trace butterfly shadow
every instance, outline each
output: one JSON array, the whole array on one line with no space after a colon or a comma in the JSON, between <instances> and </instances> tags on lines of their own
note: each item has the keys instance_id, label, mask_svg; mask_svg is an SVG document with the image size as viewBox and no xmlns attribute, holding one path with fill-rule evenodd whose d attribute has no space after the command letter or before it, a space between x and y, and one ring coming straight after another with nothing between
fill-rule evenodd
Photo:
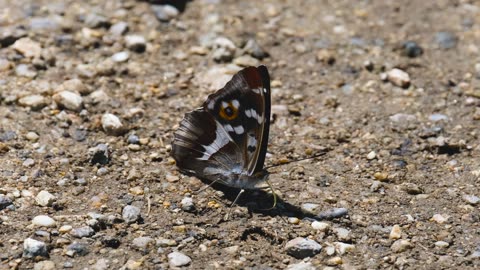
<instances>
[{"instance_id":1,"label":"butterfly shadow","mask_svg":"<svg viewBox=\"0 0 480 270\"><path fill-rule=\"evenodd\" d=\"M239 197L240 189L235 188L216 183L212 184L208 184L214 189L223 193L222 198L232 202L231 207L236 205L247 208L249 213L256 213L274 217L296 217L300 219L319 220L331 219L332 218L321 213L317 214L306 212L300 207L292 204L276 195L276 204L273 194L265 190L260 189L250 190L245 190ZM208 181L200 179L203 183L208 183Z\"/></svg>"}]
</instances>

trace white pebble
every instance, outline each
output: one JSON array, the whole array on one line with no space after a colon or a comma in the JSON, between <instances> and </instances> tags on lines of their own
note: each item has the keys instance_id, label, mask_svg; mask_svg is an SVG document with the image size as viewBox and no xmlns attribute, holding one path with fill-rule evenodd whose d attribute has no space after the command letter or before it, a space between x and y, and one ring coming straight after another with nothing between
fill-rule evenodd
<instances>
[{"instance_id":1,"label":"white pebble","mask_svg":"<svg viewBox=\"0 0 480 270\"><path fill-rule=\"evenodd\" d=\"M395 68L387 72L387 79L393 84L397 86L405 88L409 86L410 84L410 79L409 74L402 70Z\"/></svg>"},{"instance_id":2,"label":"white pebble","mask_svg":"<svg viewBox=\"0 0 480 270\"><path fill-rule=\"evenodd\" d=\"M53 96L54 101L56 102L59 106L69 110L75 111L79 111L82 109L83 105L83 101L82 97L78 94L70 91L61 91Z\"/></svg>"},{"instance_id":3,"label":"white pebble","mask_svg":"<svg viewBox=\"0 0 480 270\"><path fill-rule=\"evenodd\" d=\"M329 224L325 222L314 221L311 225L313 229L323 232L327 231L330 228L330 224Z\"/></svg>"},{"instance_id":4,"label":"white pebble","mask_svg":"<svg viewBox=\"0 0 480 270\"><path fill-rule=\"evenodd\" d=\"M44 215L38 215L33 218L32 223L33 224L36 226L51 227L55 227L56 225L56 221L52 218L48 216Z\"/></svg>"},{"instance_id":5,"label":"white pebble","mask_svg":"<svg viewBox=\"0 0 480 270\"><path fill-rule=\"evenodd\" d=\"M47 191L43 190L37 194L37 195L35 199L36 203L41 206L51 206L52 204L56 199L56 197Z\"/></svg>"},{"instance_id":6,"label":"white pebble","mask_svg":"<svg viewBox=\"0 0 480 270\"><path fill-rule=\"evenodd\" d=\"M102 116L101 121L103 129L107 134L112 135L121 135L125 130L123 125L119 118L116 115L108 113L106 113Z\"/></svg>"}]
</instances>

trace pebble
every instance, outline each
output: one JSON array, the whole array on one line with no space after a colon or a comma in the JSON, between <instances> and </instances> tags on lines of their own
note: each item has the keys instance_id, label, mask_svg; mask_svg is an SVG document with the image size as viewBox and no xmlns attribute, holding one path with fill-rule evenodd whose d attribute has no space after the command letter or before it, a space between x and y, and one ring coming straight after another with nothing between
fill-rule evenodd
<instances>
[{"instance_id":1,"label":"pebble","mask_svg":"<svg viewBox=\"0 0 480 270\"><path fill-rule=\"evenodd\" d=\"M309 203L305 203L301 205L301 207L302 211L307 213L314 214L320 207L320 205L319 204Z\"/></svg>"},{"instance_id":2,"label":"pebble","mask_svg":"<svg viewBox=\"0 0 480 270\"><path fill-rule=\"evenodd\" d=\"M225 37L218 37L214 40L213 45L213 59L218 62L227 62L233 59L234 53L235 55L236 48L235 44L229 39Z\"/></svg>"},{"instance_id":3,"label":"pebble","mask_svg":"<svg viewBox=\"0 0 480 270\"><path fill-rule=\"evenodd\" d=\"M91 266L91 269L94 270L106 270L110 268L109 260L104 258L99 258L96 263Z\"/></svg>"},{"instance_id":4,"label":"pebble","mask_svg":"<svg viewBox=\"0 0 480 270\"><path fill-rule=\"evenodd\" d=\"M33 78L37 76L37 72L31 69L29 65L25 64L20 64L16 66L15 71L16 75L18 76L30 78Z\"/></svg>"},{"instance_id":5,"label":"pebble","mask_svg":"<svg viewBox=\"0 0 480 270\"><path fill-rule=\"evenodd\" d=\"M56 221L52 218L46 215L37 215L39 216L35 216L32 220L32 224L36 226L51 227L55 227L56 225Z\"/></svg>"},{"instance_id":6,"label":"pebble","mask_svg":"<svg viewBox=\"0 0 480 270\"><path fill-rule=\"evenodd\" d=\"M162 22L168 22L173 19L176 18L179 14L179 10L175 7L171 5L151 5L151 8L155 15L158 20Z\"/></svg>"},{"instance_id":7,"label":"pebble","mask_svg":"<svg viewBox=\"0 0 480 270\"><path fill-rule=\"evenodd\" d=\"M433 114L429 116L429 120L435 122L443 120L446 121L449 119L448 116L441 114Z\"/></svg>"},{"instance_id":8,"label":"pebble","mask_svg":"<svg viewBox=\"0 0 480 270\"><path fill-rule=\"evenodd\" d=\"M134 239L133 238L132 244L134 247L140 250L146 251L151 248L155 245L155 241L153 238L149 237L138 237Z\"/></svg>"},{"instance_id":9,"label":"pebble","mask_svg":"<svg viewBox=\"0 0 480 270\"><path fill-rule=\"evenodd\" d=\"M32 142L34 142L38 141L39 137L39 135L35 132L31 132L33 131L29 132L25 135L25 138Z\"/></svg>"},{"instance_id":10,"label":"pebble","mask_svg":"<svg viewBox=\"0 0 480 270\"><path fill-rule=\"evenodd\" d=\"M439 46L440 48L445 49L449 49L453 48L457 45L458 39L453 33L449 32L437 32L435 35L435 41Z\"/></svg>"},{"instance_id":11,"label":"pebble","mask_svg":"<svg viewBox=\"0 0 480 270\"><path fill-rule=\"evenodd\" d=\"M140 219L141 215L141 212L139 208L135 206L131 205L128 205L124 207L122 213L122 217L126 223L133 223Z\"/></svg>"},{"instance_id":12,"label":"pebble","mask_svg":"<svg viewBox=\"0 0 480 270\"><path fill-rule=\"evenodd\" d=\"M296 217L289 217L288 220L289 223L292 224L298 224L300 223L300 219Z\"/></svg>"},{"instance_id":13,"label":"pebble","mask_svg":"<svg viewBox=\"0 0 480 270\"><path fill-rule=\"evenodd\" d=\"M12 45L13 48L24 56L28 58L39 58L41 55L42 50L41 45L37 42L34 41L27 37L19 39Z\"/></svg>"},{"instance_id":14,"label":"pebble","mask_svg":"<svg viewBox=\"0 0 480 270\"><path fill-rule=\"evenodd\" d=\"M256 66L259 64L259 60L249 55L244 55L239 57L238 57L233 60L233 63L239 66L244 67L252 66Z\"/></svg>"},{"instance_id":15,"label":"pebble","mask_svg":"<svg viewBox=\"0 0 480 270\"><path fill-rule=\"evenodd\" d=\"M79 238L90 237L94 235L95 233L95 231L89 226L84 226L82 227L73 229L68 233L74 237Z\"/></svg>"},{"instance_id":16,"label":"pebble","mask_svg":"<svg viewBox=\"0 0 480 270\"><path fill-rule=\"evenodd\" d=\"M286 270L316 270L317 268L310 262L302 262L304 261L295 264L292 264L287 266Z\"/></svg>"},{"instance_id":17,"label":"pebble","mask_svg":"<svg viewBox=\"0 0 480 270\"><path fill-rule=\"evenodd\" d=\"M85 17L84 21L85 25L91 28L109 27L111 25L110 24L107 18L104 16L103 15L92 12L89 12Z\"/></svg>"},{"instance_id":18,"label":"pebble","mask_svg":"<svg viewBox=\"0 0 480 270\"><path fill-rule=\"evenodd\" d=\"M400 253L405 251L413 247L410 241L411 240L401 239L396 241L391 245L391 250L396 253Z\"/></svg>"},{"instance_id":19,"label":"pebble","mask_svg":"<svg viewBox=\"0 0 480 270\"><path fill-rule=\"evenodd\" d=\"M442 216L444 215L438 214L434 214L432 218L430 220L438 223L441 224L445 223L449 219L448 215L447 217Z\"/></svg>"},{"instance_id":20,"label":"pebble","mask_svg":"<svg viewBox=\"0 0 480 270\"><path fill-rule=\"evenodd\" d=\"M47 191L43 190L39 192L35 198L36 203L41 206L50 206L56 201L56 197L52 194Z\"/></svg>"},{"instance_id":21,"label":"pebble","mask_svg":"<svg viewBox=\"0 0 480 270\"><path fill-rule=\"evenodd\" d=\"M313 240L306 238L298 237L294 239L287 242L285 247L287 254L288 254L298 259L302 259L308 257L312 257L321 252L322 247L320 244Z\"/></svg>"},{"instance_id":22,"label":"pebble","mask_svg":"<svg viewBox=\"0 0 480 270\"><path fill-rule=\"evenodd\" d=\"M126 62L129 58L129 52L125 51L120 52L116 53L111 57L114 62Z\"/></svg>"},{"instance_id":23,"label":"pebble","mask_svg":"<svg viewBox=\"0 0 480 270\"><path fill-rule=\"evenodd\" d=\"M115 36L120 36L124 34L128 31L129 27L128 28L128 23L123 21L121 21L112 25L109 30L110 33Z\"/></svg>"},{"instance_id":24,"label":"pebble","mask_svg":"<svg viewBox=\"0 0 480 270\"><path fill-rule=\"evenodd\" d=\"M476 205L480 203L480 198L478 196L472 195L463 195L462 197L464 201L471 205Z\"/></svg>"},{"instance_id":25,"label":"pebble","mask_svg":"<svg viewBox=\"0 0 480 270\"><path fill-rule=\"evenodd\" d=\"M60 227L59 230L60 233L66 233L70 232L73 228L71 225L64 225Z\"/></svg>"},{"instance_id":26,"label":"pebble","mask_svg":"<svg viewBox=\"0 0 480 270\"><path fill-rule=\"evenodd\" d=\"M405 183L402 185L402 189L406 191L408 194L413 195L423 194L423 189L416 184L412 183Z\"/></svg>"},{"instance_id":27,"label":"pebble","mask_svg":"<svg viewBox=\"0 0 480 270\"><path fill-rule=\"evenodd\" d=\"M423 53L423 48L419 46L416 42L412 41L407 41L402 44L402 49L401 54L408 57L413 58L421 56Z\"/></svg>"},{"instance_id":28,"label":"pebble","mask_svg":"<svg viewBox=\"0 0 480 270\"><path fill-rule=\"evenodd\" d=\"M395 68L387 72L387 80L391 82L393 84L400 87L404 88L408 88L410 85L410 78L409 74L402 70L397 68Z\"/></svg>"},{"instance_id":29,"label":"pebble","mask_svg":"<svg viewBox=\"0 0 480 270\"><path fill-rule=\"evenodd\" d=\"M83 107L83 98L78 94L74 92L68 91L60 91L60 92L56 94L53 96L53 100L56 102L59 107L74 111L80 111Z\"/></svg>"},{"instance_id":30,"label":"pebble","mask_svg":"<svg viewBox=\"0 0 480 270\"><path fill-rule=\"evenodd\" d=\"M269 55L258 43L256 39L249 39L243 48L244 52L248 53L249 54L253 57L260 60L269 56Z\"/></svg>"},{"instance_id":31,"label":"pebble","mask_svg":"<svg viewBox=\"0 0 480 270\"><path fill-rule=\"evenodd\" d=\"M45 107L48 103L47 99L43 96L34 94L35 95L30 95L23 97L18 100L18 102L20 106L29 107L34 111L36 111L40 110Z\"/></svg>"},{"instance_id":32,"label":"pebble","mask_svg":"<svg viewBox=\"0 0 480 270\"><path fill-rule=\"evenodd\" d=\"M325 222L313 221L311 225L313 229L323 232L324 232L330 229L330 224Z\"/></svg>"},{"instance_id":33,"label":"pebble","mask_svg":"<svg viewBox=\"0 0 480 270\"><path fill-rule=\"evenodd\" d=\"M416 116L411 114L398 113L389 117L392 122L401 123L405 123L412 122L416 121Z\"/></svg>"},{"instance_id":34,"label":"pebble","mask_svg":"<svg viewBox=\"0 0 480 270\"><path fill-rule=\"evenodd\" d=\"M169 265L172 267L180 267L189 265L191 262L191 258L188 256L180 252L176 251L169 253L167 257L168 257Z\"/></svg>"},{"instance_id":35,"label":"pebble","mask_svg":"<svg viewBox=\"0 0 480 270\"><path fill-rule=\"evenodd\" d=\"M333 208L328 210L327 210L320 213L317 216L318 219L324 219L328 220L330 219L339 218L347 215L348 214L348 210L345 208Z\"/></svg>"},{"instance_id":36,"label":"pebble","mask_svg":"<svg viewBox=\"0 0 480 270\"><path fill-rule=\"evenodd\" d=\"M235 246L230 246L223 249L226 253L233 255L237 254L240 248L238 245L233 245Z\"/></svg>"},{"instance_id":37,"label":"pebble","mask_svg":"<svg viewBox=\"0 0 480 270\"><path fill-rule=\"evenodd\" d=\"M126 129L119 118L115 115L110 113L104 113L106 114L102 115L101 122L103 130L109 135L113 135L115 136L122 135L126 130Z\"/></svg>"},{"instance_id":38,"label":"pebble","mask_svg":"<svg viewBox=\"0 0 480 270\"><path fill-rule=\"evenodd\" d=\"M90 157L91 155L90 163L93 164L99 164L104 165L109 163L110 159L110 153L108 145L104 144L98 144L97 146L93 147L88 150Z\"/></svg>"},{"instance_id":39,"label":"pebble","mask_svg":"<svg viewBox=\"0 0 480 270\"><path fill-rule=\"evenodd\" d=\"M351 231L347 229L343 228L333 228L333 232L337 235L337 238L341 241L347 242L351 240Z\"/></svg>"},{"instance_id":40,"label":"pebble","mask_svg":"<svg viewBox=\"0 0 480 270\"><path fill-rule=\"evenodd\" d=\"M0 210L2 210L6 208L11 205L13 204L11 203L13 203L11 199L3 194L0 194Z\"/></svg>"},{"instance_id":41,"label":"pebble","mask_svg":"<svg viewBox=\"0 0 480 270\"><path fill-rule=\"evenodd\" d=\"M138 136L134 134L132 134L128 136L127 141L130 144L139 144L140 142L140 140Z\"/></svg>"},{"instance_id":42,"label":"pebble","mask_svg":"<svg viewBox=\"0 0 480 270\"><path fill-rule=\"evenodd\" d=\"M35 162L32 158L29 158L25 159L25 160L22 165L25 167L32 167L35 163Z\"/></svg>"},{"instance_id":43,"label":"pebble","mask_svg":"<svg viewBox=\"0 0 480 270\"><path fill-rule=\"evenodd\" d=\"M401 237L402 232L400 226L396 224L396 225L393 226L389 235L389 237L390 239L395 240L400 239Z\"/></svg>"},{"instance_id":44,"label":"pebble","mask_svg":"<svg viewBox=\"0 0 480 270\"><path fill-rule=\"evenodd\" d=\"M89 252L87 244L76 242L73 243L67 246L67 255L71 257L75 256L76 255L80 256L84 256L88 254Z\"/></svg>"},{"instance_id":45,"label":"pebble","mask_svg":"<svg viewBox=\"0 0 480 270\"><path fill-rule=\"evenodd\" d=\"M44 257L48 257L48 253L47 248L45 242L40 241L30 238L28 238L24 240L23 249L23 257L29 258L33 258L39 256Z\"/></svg>"},{"instance_id":46,"label":"pebble","mask_svg":"<svg viewBox=\"0 0 480 270\"><path fill-rule=\"evenodd\" d=\"M147 43L146 44L146 40L143 36L137 35L129 35L125 36L125 42L128 49L135 52L141 53L145 51Z\"/></svg>"},{"instance_id":47,"label":"pebble","mask_svg":"<svg viewBox=\"0 0 480 270\"><path fill-rule=\"evenodd\" d=\"M333 257L327 260L326 263L326 264L330 266L334 266L343 264L343 262L342 258L337 256L338 257Z\"/></svg>"},{"instance_id":48,"label":"pebble","mask_svg":"<svg viewBox=\"0 0 480 270\"><path fill-rule=\"evenodd\" d=\"M341 255L352 251L355 250L355 246L354 245L341 242L336 242L334 243L336 251L336 252Z\"/></svg>"},{"instance_id":49,"label":"pebble","mask_svg":"<svg viewBox=\"0 0 480 270\"><path fill-rule=\"evenodd\" d=\"M368 160L372 160L376 158L376 152L374 151L372 151L368 153L366 157Z\"/></svg>"},{"instance_id":50,"label":"pebble","mask_svg":"<svg viewBox=\"0 0 480 270\"><path fill-rule=\"evenodd\" d=\"M184 197L181 202L181 208L183 211L190 212L194 210L195 208L195 204L194 206L193 199L190 197Z\"/></svg>"},{"instance_id":51,"label":"pebble","mask_svg":"<svg viewBox=\"0 0 480 270\"><path fill-rule=\"evenodd\" d=\"M449 247L450 244L448 242L442 241L437 241L436 243L435 241L435 246L439 248L445 248Z\"/></svg>"},{"instance_id":52,"label":"pebble","mask_svg":"<svg viewBox=\"0 0 480 270\"><path fill-rule=\"evenodd\" d=\"M79 93L82 95L86 95L91 93L91 90L85 85L81 79L75 78L74 79L70 79L63 82L56 90L56 92L67 91L73 92L75 93Z\"/></svg>"},{"instance_id":53,"label":"pebble","mask_svg":"<svg viewBox=\"0 0 480 270\"><path fill-rule=\"evenodd\" d=\"M49 260L43 260L45 261L41 261L34 264L33 270L54 270L56 269L55 264L53 261Z\"/></svg>"}]
</instances>

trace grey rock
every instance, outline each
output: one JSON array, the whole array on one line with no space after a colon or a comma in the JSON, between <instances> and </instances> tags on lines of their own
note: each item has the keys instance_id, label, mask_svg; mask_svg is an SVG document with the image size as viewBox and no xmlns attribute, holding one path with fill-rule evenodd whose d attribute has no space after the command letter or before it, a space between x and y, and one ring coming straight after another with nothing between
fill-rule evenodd
<instances>
[{"instance_id":1,"label":"grey rock","mask_svg":"<svg viewBox=\"0 0 480 270\"><path fill-rule=\"evenodd\" d=\"M15 72L17 76L25 77L29 78L33 78L37 76L37 72L31 69L29 65L25 64L20 64L15 68Z\"/></svg>"},{"instance_id":2,"label":"grey rock","mask_svg":"<svg viewBox=\"0 0 480 270\"><path fill-rule=\"evenodd\" d=\"M81 79L75 78L74 79L70 79L65 81L61 84L57 90L58 92L63 91L67 91L79 93L82 95L86 95L91 93L91 90L85 85Z\"/></svg>"},{"instance_id":3,"label":"grey rock","mask_svg":"<svg viewBox=\"0 0 480 270\"><path fill-rule=\"evenodd\" d=\"M53 261L49 260L43 260L45 261L41 261L34 264L33 270L55 270L55 263Z\"/></svg>"},{"instance_id":4,"label":"grey rock","mask_svg":"<svg viewBox=\"0 0 480 270\"><path fill-rule=\"evenodd\" d=\"M87 244L76 242L73 243L67 246L67 255L71 255L73 257L74 255L83 256L87 255L89 252Z\"/></svg>"},{"instance_id":5,"label":"grey rock","mask_svg":"<svg viewBox=\"0 0 480 270\"><path fill-rule=\"evenodd\" d=\"M452 33L450 32L437 32L435 35L435 41L439 46L440 48L445 49L449 49L453 48L457 45L458 39L459 38Z\"/></svg>"},{"instance_id":6,"label":"grey rock","mask_svg":"<svg viewBox=\"0 0 480 270\"><path fill-rule=\"evenodd\" d=\"M396 253L400 253L405 251L413 247L409 240L405 239L399 239L392 244L391 249L392 251Z\"/></svg>"},{"instance_id":7,"label":"grey rock","mask_svg":"<svg viewBox=\"0 0 480 270\"><path fill-rule=\"evenodd\" d=\"M305 238L299 237L295 238L295 239L288 241L285 247L287 254L288 254L298 259L302 259L308 257L312 257L321 252L322 247L320 244L313 240Z\"/></svg>"},{"instance_id":8,"label":"grey rock","mask_svg":"<svg viewBox=\"0 0 480 270\"><path fill-rule=\"evenodd\" d=\"M179 15L179 10L175 7L171 5L152 5L151 7L157 19L162 22L168 22L171 20L175 18Z\"/></svg>"},{"instance_id":9,"label":"grey rock","mask_svg":"<svg viewBox=\"0 0 480 270\"><path fill-rule=\"evenodd\" d=\"M84 21L86 25L90 28L97 28L104 27L108 28L110 25L109 21L108 20L105 16L98 14L94 13L90 13L85 16L85 20Z\"/></svg>"},{"instance_id":10,"label":"grey rock","mask_svg":"<svg viewBox=\"0 0 480 270\"><path fill-rule=\"evenodd\" d=\"M125 35L125 40L127 48L135 52L141 53L145 51L147 43L146 44L146 40L143 36L137 35L127 35L126 37Z\"/></svg>"},{"instance_id":11,"label":"grey rock","mask_svg":"<svg viewBox=\"0 0 480 270\"><path fill-rule=\"evenodd\" d=\"M113 135L116 136L124 134L126 130L125 126L123 125L121 121L116 115L110 113L106 113L102 115L101 122L103 130L109 135Z\"/></svg>"},{"instance_id":12,"label":"grey rock","mask_svg":"<svg viewBox=\"0 0 480 270\"><path fill-rule=\"evenodd\" d=\"M37 215L39 216L35 216L32 220L32 224L36 226L51 227L55 227L56 225L56 221L52 218L48 216L44 215Z\"/></svg>"},{"instance_id":13,"label":"grey rock","mask_svg":"<svg viewBox=\"0 0 480 270\"><path fill-rule=\"evenodd\" d=\"M91 266L91 269L94 270L106 270L110 268L109 261L110 260L103 258L99 258L96 263Z\"/></svg>"},{"instance_id":14,"label":"grey rock","mask_svg":"<svg viewBox=\"0 0 480 270\"><path fill-rule=\"evenodd\" d=\"M480 198L478 196L472 195L463 195L462 197L464 201L471 205L476 205L480 203Z\"/></svg>"},{"instance_id":15,"label":"grey rock","mask_svg":"<svg viewBox=\"0 0 480 270\"><path fill-rule=\"evenodd\" d=\"M256 40L257 39L249 39L246 43L243 49L245 52L256 58L260 60L269 56L268 52L267 52L260 46Z\"/></svg>"},{"instance_id":16,"label":"grey rock","mask_svg":"<svg viewBox=\"0 0 480 270\"><path fill-rule=\"evenodd\" d=\"M124 34L128 31L129 27L127 22L121 21L114 24L110 27L109 31L112 35L119 36L123 35Z\"/></svg>"},{"instance_id":17,"label":"grey rock","mask_svg":"<svg viewBox=\"0 0 480 270\"><path fill-rule=\"evenodd\" d=\"M443 114L433 114L429 116L429 120L430 120L434 122L440 121L442 120L447 121L449 119L448 116L447 116Z\"/></svg>"},{"instance_id":18,"label":"grey rock","mask_svg":"<svg viewBox=\"0 0 480 270\"><path fill-rule=\"evenodd\" d=\"M11 199L7 197L4 194L0 194L0 210L2 210L6 208L11 205L13 204L11 203L13 203Z\"/></svg>"},{"instance_id":19,"label":"grey rock","mask_svg":"<svg viewBox=\"0 0 480 270\"><path fill-rule=\"evenodd\" d=\"M401 47L401 54L408 57L413 58L421 56L423 53L423 48L420 46L414 41L407 41L403 43Z\"/></svg>"},{"instance_id":20,"label":"grey rock","mask_svg":"<svg viewBox=\"0 0 480 270\"><path fill-rule=\"evenodd\" d=\"M13 49L14 49L23 55L28 58L38 58L40 57L42 52L42 48L40 44L39 43L34 41L27 37L18 40L12 45Z\"/></svg>"},{"instance_id":21,"label":"grey rock","mask_svg":"<svg viewBox=\"0 0 480 270\"><path fill-rule=\"evenodd\" d=\"M59 29L60 25L58 21L55 17L32 17L34 18L30 18L29 24L29 28L34 31L55 31L55 30Z\"/></svg>"},{"instance_id":22,"label":"grey rock","mask_svg":"<svg viewBox=\"0 0 480 270\"><path fill-rule=\"evenodd\" d=\"M347 242L351 240L351 231L347 229L343 228L334 228L333 231L337 236L340 241Z\"/></svg>"},{"instance_id":23,"label":"grey rock","mask_svg":"<svg viewBox=\"0 0 480 270\"><path fill-rule=\"evenodd\" d=\"M140 140L138 136L134 134L132 134L128 136L127 141L130 144L139 144L140 142Z\"/></svg>"},{"instance_id":24,"label":"grey rock","mask_svg":"<svg viewBox=\"0 0 480 270\"><path fill-rule=\"evenodd\" d=\"M193 199L190 197L184 197L181 202L181 208L183 211L190 212L194 210L195 208L195 204L194 206Z\"/></svg>"},{"instance_id":25,"label":"grey rock","mask_svg":"<svg viewBox=\"0 0 480 270\"><path fill-rule=\"evenodd\" d=\"M111 57L114 62L126 62L129 58L129 53L127 51L124 51L116 53Z\"/></svg>"},{"instance_id":26,"label":"grey rock","mask_svg":"<svg viewBox=\"0 0 480 270\"><path fill-rule=\"evenodd\" d=\"M56 201L56 197L52 194L47 191L43 190L39 192L35 198L36 203L41 206L50 206Z\"/></svg>"},{"instance_id":27,"label":"grey rock","mask_svg":"<svg viewBox=\"0 0 480 270\"><path fill-rule=\"evenodd\" d=\"M145 251L151 248L155 245L155 241L153 238L149 237L138 237L134 239L133 238L132 244L134 247L140 250L144 250Z\"/></svg>"},{"instance_id":28,"label":"grey rock","mask_svg":"<svg viewBox=\"0 0 480 270\"><path fill-rule=\"evenodd\" d=\"M234 43L229 39L225 37L218 37L214 40L213 45L213 59L218 62L227 62L233 59L234 55L235 55L236 47Z\"/></svg>"},{"instance_id":29,"label":"grey rock","mask_svg":"<svg viewBox=\"0 0 480 270\"><path fill-rule=\"evenodd\" d=\"M327 210L320 213L317 216L318 219L330 219L339 218L347 215L348 213L348 209L344 208L333 208L328 210Z\"/></svg>"},{"instance_id":30,"label":"grey rock","mask_svg":"<svg viewBox=\"0 0 480 270\"><path fill-rule=\"evenodd\" d=\"M89 226L86 226L82 227L73 229L70 231L70 235L77 238L90 237L94 235L95 233L95 231Z\"/></svg>"},{"instance_id":31,"label":"grey rock","mask_svg":"<svg viewBox=\"0 0 480 270\"><path fill-rule=\"evenodd\" d=\"M19 105L26 107L30 107L32 110L36 111L40 110L46 106L47 106L48 103L46 98L44 97L45 96L33 94L35 95L30 95L23 97L18 100Z\"/></svg>"},{"instance_id":32,"label":"grey rock","mask_svg":"<svg viewBox=\"0 0 480 270\"><path fill-rule=\"evenodd\" d=\"M292 264L287 266L286 270L316 270L317 268L310 262L298 262L300 263Z\"/></svg>"},{"instance_id":33,"label":"grey rock","mask_svg":"<svg viewBox=\"0 0 480 270\"><path fill-rule=\"evenodd\" d=\"M319 208L320 206L319 204L309 203L305 203L301 205L302 212L303 211L307 213L315 214Z\"/></svg>"},{"instance_id":34,"label":"grey rock","mask_svg":"<svg viewBox=\"0 0 480 270\"><path fill-rule=\"evenodd\" d=\"M13 44L19 39L26 36L27 32L23 29L19 28L8 27L4 27L0 33L0 47L7 47Z\"/></svg>"},{"instance_id":35,"label":"grey rock","mask_svg":"<svg viewBox=\"0 0 480 270\"><path fill-rule=\"evenodd\" d=\"M186 266L190 264L191 262L191 258L188 256L180 252L175 251L168 254L169 265L172 267L177 267Z\"/></svg>"},{"instance_id":36,"label":"grey rock","mask_svg":"<svg viewBox=\"0 0 480 270\"><path fill-rule=\"evenodd\" d=\"M68 91L60 91L60 92L54 95L53 98L59 107L74 111L80 111L83 107L83 98L78 94L74 92Z\"/></svg>"},{"instance_id":37,"label":"grey rock","mask_svg":"<svg viewBox=\"0 0 480 270\"><path fill-rule=\"evenodd\" d=\"M389 117L392 122L401 123L413 122L416 121L416 116L411 114L398 113Z\"/></svg>"},{"instance_id":38,"label":"grey rock","mask_svg":"<svg viewBox=\"0 0 480 270\"><path fill-rule=\"evenodd\" d=\"M48 257L48 253L46 244L44 242L36 240L31 238L28 238L24 240L23 253L23 257L29 258L33 258L39 256L44 257Z\"/></svg>"},{"instance_id":39,"label":"grey rock","mask_svg":"<svg viewBox=\"0 0 480 270\"><path fill-rule=\"evenodd\" d=\"M139 208L135 206L131 205L126 205L128 206L125 206L122 212L122 217L126 223L133 223L140 219L141 215L140 214L141 212Z\"/></svg>"}]
</instances>

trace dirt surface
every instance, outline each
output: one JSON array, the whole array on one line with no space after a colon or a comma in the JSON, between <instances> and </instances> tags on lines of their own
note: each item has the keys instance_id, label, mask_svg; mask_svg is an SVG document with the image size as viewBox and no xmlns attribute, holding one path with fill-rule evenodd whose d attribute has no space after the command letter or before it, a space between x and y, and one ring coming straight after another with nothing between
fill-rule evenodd
<instances>
[{"instance_id":1,"label":"dirt surface","mask_svg":"<svg viewBox=\"0 0 480 270\"><path fill-rule=\"evenodd\" d=\"M480 6L478 1L318 1L195 0L175 8L139 1L0 1L0 269L165 269L178 267L198 269L472 269L480 267L480 138ZM266 64L272 76L272 125L266 167L326 152L324 156L270 168L270 180L281 201L270 211L273 200L269 192L245 192L235 206L230 206L238 191L217 187L207 187L197 179L179 174L169 154L172 134L185 113L201 105L207 95L219 88L242 66Z\"/></svg>"}]
</instances>

